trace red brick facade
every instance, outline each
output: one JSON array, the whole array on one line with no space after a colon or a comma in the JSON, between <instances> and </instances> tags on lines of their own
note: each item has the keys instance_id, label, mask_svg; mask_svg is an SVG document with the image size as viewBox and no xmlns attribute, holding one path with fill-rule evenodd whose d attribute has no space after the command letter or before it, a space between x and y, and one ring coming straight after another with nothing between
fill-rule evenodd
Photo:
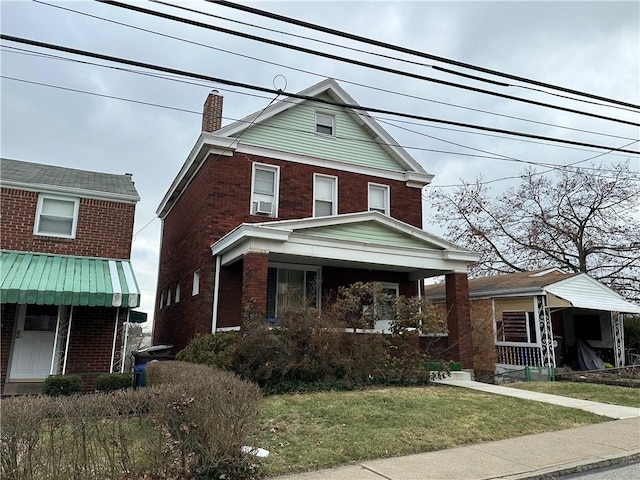
<instances>
[{"instance_id":1,"label":"red brick facade","mask_svg":"<svg viewBox=\"0 0 640 480\"><path fill-rule=\"evenodd\" d=\"M67 255L88 256L123 259L128 259L130 255L135 208L135 204L93 199L81 198L79 203L78 220L75 238L71 239L34 235L38 198L39 192L2 188L0 203L1 220L0 231L0 243L5 250L27 251Z\"/></svg>"},{"instance_id":2,"label":"red brick facade","mask_svg":"<svg viewBox=\"0 0 640 480\"><path fill-rule=\"evenodd\" d=\"M470 305L468 293L468 279L466 273L450 273L445 276L446 288L446 300L448 333L449 351L453 359L460 362L465 369L473 369L473 355L472 336L470 318Z\"/></svg>"},{"instance_id":3,"label":"red brick facade","mask_svg":"<svg viewBox=\"0 0 640 480\"><path fill-rule=\"evenodd\" d=\"M405 182L241 153L231 156L210 155L165 218L163 225L153 338L154 344L167 343L175 345L177 350L187 344L194 336L211 330L215 276L215 263L210 246L240 224L311 217L313 210L313 178L315 173L338 176L338 214L368 211L368 183L387 184L390 189L390 214L395 218L420 228L422 224L421 189L406 186ZM278 218L250 214L252 167L254 162L280 166ZM243 285L243 261L221 269L217 328L237 326L242 313L241 298L244 294ZM171 289L173 295L176 283L180 285L181 297L177 305L172 298L170 307L159 308L161 295ZM200 294L191 297L193 272L200 269ZM401 287L401 293L408 291L416 293L416 282L411 282ZM329 268L323 270L323 281L332 282ZM364 279L355 270L352 274L342 272L356 281ZM384 281L397 282L389 278L397 274L384 272ZM398 283L406 282L406 276L402 275ZM261 295L267 295L263 284ZM382 275L374 275L380 281Z\"/></svg>"},{"instance_id":4,"label":"red brick facade","mask_svg":"<svg viewBox=\"0 0 640 480\"><path fill-rule=\"evenodd\" d=\"M0 230L0 244L5 250L120 259L130 259L135 207L134 203L85 198L80 198L75 238L69 239L34 235L39 192L2 187L0 206L1 219ZM66 373L93 373L85 378L85 388L91 390L96 373L109 373L113 342L116 308L75 307L69 346ZM0 385L4 391L10 360L17 308L16 304L3 304L1 322ZM121 337L116 340L116 351L121 346Z\"/></svg>"}]
</instances>

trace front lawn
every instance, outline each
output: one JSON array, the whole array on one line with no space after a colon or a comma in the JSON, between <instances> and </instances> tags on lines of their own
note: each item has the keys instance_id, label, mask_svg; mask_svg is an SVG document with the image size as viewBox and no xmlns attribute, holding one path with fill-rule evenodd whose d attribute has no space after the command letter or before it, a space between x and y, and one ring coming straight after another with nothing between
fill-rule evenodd
<instances>
[{"instance_id":1,"label":"front lawn","mask_svg":"<svg viewBox=\"0 0 640 480\"><path fill-rule=\"evenodd\" d=\"M268 476L330 467L362 460L403 455L568 428L605 421L606 419L583 411L447 386L433 386L421 388L385 388L346 392L333 392L281 395L266 397L261 401L258 433L249 440L249 444L268 449L270 453L264 464Z\"/></svg>"},{"instance_id":2,"label":"front lawn","mask_svg":"<svg viewBox=\"0 0 640 480\"><path fill-rule=\"evenodd\" d=\"M527 390L570 397L604 403L640 408L640 389L627 387L597 384L593 383L569 382L526 382L508 385L511 387Z\"/></svg>"}]
</instances>

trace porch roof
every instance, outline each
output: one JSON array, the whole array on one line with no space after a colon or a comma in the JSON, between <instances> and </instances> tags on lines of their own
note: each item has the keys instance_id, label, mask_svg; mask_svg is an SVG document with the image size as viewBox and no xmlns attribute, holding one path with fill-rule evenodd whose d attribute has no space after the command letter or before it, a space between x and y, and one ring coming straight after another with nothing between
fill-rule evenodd
<instances>
[{"instance_id":1,"label":"porch roof","mask_svg":"<svg viewBox=\"0 0 640 480\"><path fill-rule=\"evenodd\" d=\"M140 292L129 260L108 259L10 251L0 251L0 296L2 303L121 307L137 307L140 303Z\"/></svg>"},{"instance_id":2,"label":"porch roof","mask_svg":"<svg viewBox=\"0 0 640 480\"><path fill-rule=\"evenodd\" d=\"M361 212L331 216L248 224L242 224L211 246L213 256L220 256L222 265L232 264L249 251L261 251L269 254L270 260L279 261L374 269L407 272L412 279L425 278L449 272L467 272L468 264L478 260L477 254L415 227L377 212Z\"/></svg>"}]
</instances>

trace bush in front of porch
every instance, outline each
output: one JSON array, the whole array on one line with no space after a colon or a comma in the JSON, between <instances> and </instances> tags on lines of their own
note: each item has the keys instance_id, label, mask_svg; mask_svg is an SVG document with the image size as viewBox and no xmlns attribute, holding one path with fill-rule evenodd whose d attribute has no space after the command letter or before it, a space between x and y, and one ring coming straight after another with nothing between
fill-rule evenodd
<instances>
[{"instance_id":1,"label":"bush in front of porch","mask_svg":"<svg viewBox=\"0 0 640 480\"><path fill-rule=\"evenodd\" d=\"M424 384L429 382L431 361L437 358L433 350L420 348L419 333L446 332L444 316L440 310L419 297L386 298L379 283L357 283L339 290L335 298L323 301L324 309L302 305L281 309L276 326L264 322L265 315L250 306L244 311L242 332L200 336L178 354L177 359L189 362L202 363L236 372L243 378L258 383L266 393L336 389L351 389L373 384L396 385ZM380 318L395 318L386 323L386 334L374 334L373 330ZM435 363L447 370L448 363Z\"/></svg>"}]
</instances>

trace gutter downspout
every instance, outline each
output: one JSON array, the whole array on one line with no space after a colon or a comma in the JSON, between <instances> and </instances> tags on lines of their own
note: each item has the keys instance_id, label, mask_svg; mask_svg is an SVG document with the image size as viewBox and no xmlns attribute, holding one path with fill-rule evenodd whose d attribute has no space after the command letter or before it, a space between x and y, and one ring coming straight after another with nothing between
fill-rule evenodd
<instances>
[{"instance_id":1,"label":"gutter downspout","mask_svg":"<svg viewBox=\"0 0 640 480\"><path fill-rule=\"evenodd\" d=\"M216 264L215 277L214 292L212 318L212 334L216 335L217 325L218 310L219 294L219 285L221 262L221 257L219 254L216 258Z\"/></svg>"}]
</instances>

